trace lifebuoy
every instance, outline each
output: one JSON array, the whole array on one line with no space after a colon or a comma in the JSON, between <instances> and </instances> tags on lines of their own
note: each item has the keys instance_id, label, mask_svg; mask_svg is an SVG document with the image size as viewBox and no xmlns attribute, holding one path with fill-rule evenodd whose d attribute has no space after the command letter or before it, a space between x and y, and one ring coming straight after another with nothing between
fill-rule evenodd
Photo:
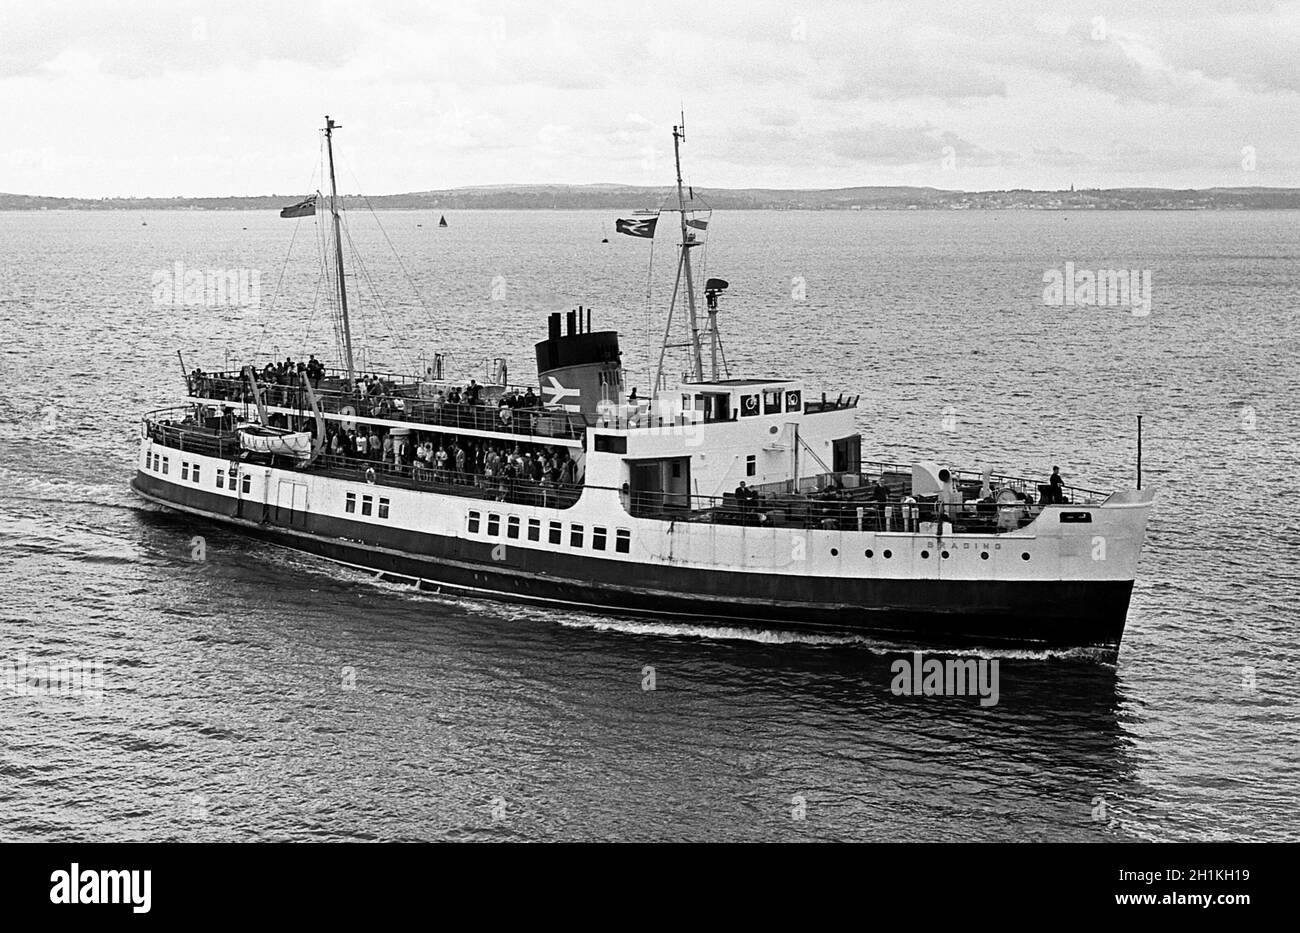
<instances>
[{"instance_id":1,"label":"lifebuoy","mask_svg":"<svg viewBox=\"0 0 1300 933\"><path fill-rule=\"evenodd\" d=\"M376 474L373 467L367 467L365 474L366 483L373 484L376 482Z\"/></svg>"}]
</instances>

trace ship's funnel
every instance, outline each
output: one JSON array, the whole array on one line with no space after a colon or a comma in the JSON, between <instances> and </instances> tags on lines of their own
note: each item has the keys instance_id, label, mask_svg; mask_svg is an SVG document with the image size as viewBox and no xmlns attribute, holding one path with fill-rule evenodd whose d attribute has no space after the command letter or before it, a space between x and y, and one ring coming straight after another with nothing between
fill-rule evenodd
<instances>
[{"instance_id":1,"label":"ship's funnel","mask_svg":"<svg viewBox=\"0 0 1300 933\"><path fill-rule=\"evenodd\" d=\"M617 331L590 331L590 309L579 308L567 313L567 333L561 333L562 317L560 312L551 313L548 323L548 339L536 344L537 365L542 403L547 406L561 406L568 410L595 415L602 402L618 404L622 401L621 351Z\"/></svg>"}]
</instances>

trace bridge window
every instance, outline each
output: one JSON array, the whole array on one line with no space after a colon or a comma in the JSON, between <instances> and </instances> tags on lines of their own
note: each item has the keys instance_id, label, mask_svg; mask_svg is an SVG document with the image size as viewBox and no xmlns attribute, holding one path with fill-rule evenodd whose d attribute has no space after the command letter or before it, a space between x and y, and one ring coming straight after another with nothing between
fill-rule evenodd
<instances>
[{"instance_id":1,"label":"bridge window","mask_svg":"<svg viewBox=\"0 0 1300 933\"><path fill-rule=\"evenodd\" d=\"M594 527L592 535L592 545L594 549L602 551L606 549L607 533L607 529L602 527Z\"/></svg>"},{"instance_id":2,"label":"bridge window","mask_svg":"<svg viewBox=\"0 0 1300 933\"><path fill-rule=\"evenodd\" d=\"M616 535L615 550L619 553L630 553L630 531L626 529L616 529Z\"/></svg>"},{"instance_id":3,"label":"bridge window","mask_svg":"<svg viewBox=\"0 0 1300 933\"><path fill-rule=\"evenodd\" d=\"M550 544L557 545L562 544L562 534L563 530L561 522L550 522L548 530L548 539Z\"/></svg>"},{"instance_id":4,"label":"bridge window","mask_svg":"<svg viewBox=\"0 0 1300 933\"><path fill-rule=\"evenodd\" d=\"M365 494L362 498L362 508L361 512L362 516L371 516L373 511L373 497Z\"/></svg>"},{"instance_id":5,"label":"bridge window","mask_svg":"<svg viewBox=\"0 0 1300 933\"><path fill-rule=\"evenodd\" d=\"M382 497L379 499L378 512L378 517L381 519L388 519L390 512L390 499Z\"/></svg>"},{"instance_id":6,"label":"bridge window","mask_svg":"<svg viewBox=\"0 0 1300 933\"><path fill-rule=\"evenodd\" d=\"M346 494L345 507L345 513L356 513L356 495L353 491Z\"/></svg>"},{"instance_id":7,"label":"bridge window","mask_svg":"<svg viewBox=\"0 0 1300 933\"><path fill-rule=\"evenodd\" d=\"M528 521L528 529L527 536L528 540L536 542L540 540L540 520L535 518L530 518Z\"/></svg>"},{"instance_id":8,"label":"bridge window","mask_svg":"<svg viewBox=\"0 0 1300 933\"><path fill-rule=\"evenodd\" d=\"M518 539L520 536L520 520L518 516L508 516L507 523L507 537L511 539Z\"/></svg>"},{"instance_id":9,"label":"bridge window","mask_svg":"<svg viewBox=\"0 0 1300 933\"><path fill-rule=\"evenodd\" d=\"M475 534L479 532L481 514L477 511L471 510L468 514L467 528L469 533Z\"/></svg>"}]
</instances>

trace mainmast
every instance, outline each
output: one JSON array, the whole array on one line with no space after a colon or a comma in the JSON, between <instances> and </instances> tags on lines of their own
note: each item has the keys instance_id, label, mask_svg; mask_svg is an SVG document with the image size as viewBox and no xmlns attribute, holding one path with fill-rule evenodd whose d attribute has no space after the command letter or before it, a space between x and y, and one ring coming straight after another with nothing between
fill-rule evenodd
<instances>
[{"instance_id":1,"label":"mainmast","mask_svg":"<svg viewBox=\"0 0 1300 933\"><path fill-rule=\"evenodd\" d=\"M685 274L695 380L703 381L703 366L690 258L690 247L695 245L693 234L689 233L688 228L680 156L680 143L685 140L684 119L683 114L682 125L673 127L673 131L680 227L681 232L680 261Z\"/></svg>"},{"instance_id":2,"label":"mainmast","mask_svg":"<svg viewBox=\"0 0 1300 933\"><path fill-rule=\"evenodd\" d=\"M326 114L325 134L327 145L331 190L330 209L333 217L336 251L336 263L339 298L344 345L344 352L349 388L355 386L355 371L346 292L341 233L341 222L338 207L338 198L332 149L332 132L338 125Z\"/></svg>"},{"instance_id":3,"label":"mainmast","mask_svg":"<svg viewBox=\"0 0 1300 933\"><path fill-rule=\"evenodd\" d=\"M689 230L680 156L680 143L685 141L684 116L681 125L673 126L674 149L676 168L677 195L681 237L679 263L666 323L654 388L656 394L662 386L663 364L665 352L671 346L684 346L680 344L670 344L669 340L678 291L684 276L686 283L686 294L689 313L690 339L689 346L692 352L693 377L696 382L703 382L703 362L690 255L691 248L700 245ZM713 364L713 379L717 377L716 349Z\"/></svg>"}]
</instances>

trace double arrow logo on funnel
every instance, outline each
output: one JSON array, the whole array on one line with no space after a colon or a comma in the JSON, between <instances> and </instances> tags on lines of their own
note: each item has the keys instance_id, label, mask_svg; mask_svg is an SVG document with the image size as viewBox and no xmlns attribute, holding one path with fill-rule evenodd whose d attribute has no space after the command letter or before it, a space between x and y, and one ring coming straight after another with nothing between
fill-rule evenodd
<instances>
[{"instance_id":1,"label":"double arrow logo on funnel","mask_svg":"<svg viewBox=\"0 0 1300 933\"><path fill-rule=\"evenodd\" d=\"M541 386L543 394L550 396L548 404L557 405L565 398L569 396L580 398L580 389L563 387L554 376L549 376L550 386ZM580 412L580 406L575 404L561 405L564 411L573 412Z\"/></svg>"}]
</instances>

